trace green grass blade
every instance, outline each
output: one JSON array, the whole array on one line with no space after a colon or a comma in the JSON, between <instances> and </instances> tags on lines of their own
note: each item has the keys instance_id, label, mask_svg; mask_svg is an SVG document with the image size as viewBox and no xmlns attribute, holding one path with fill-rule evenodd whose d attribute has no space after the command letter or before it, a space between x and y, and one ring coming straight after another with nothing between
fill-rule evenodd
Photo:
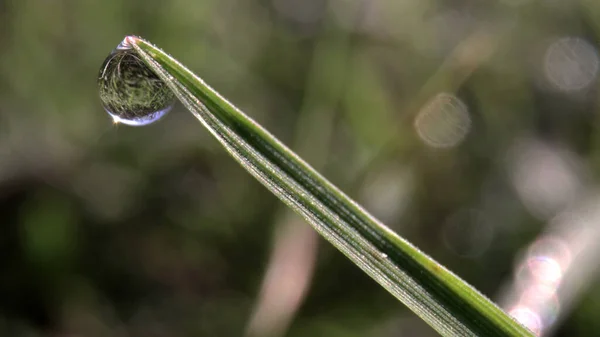
<instances>
[{"instance_id":1,"label":"green grass blade","mask_svg":"<svg viewBox=\"0 0 600 337\"><path fill-rule=\"evenodd\" d=\"M176 60L145 40L129 36L125 41L130 44L144 61L168 84L182 102L216 138L237 161L281 200L307 220L317 231L364 271L441 334L447 336L533 336L528 330L519 324L490 301L466 283L378 221L355 202L330 183L272 135L248 117Z\"/></svg>"}]
</instances>

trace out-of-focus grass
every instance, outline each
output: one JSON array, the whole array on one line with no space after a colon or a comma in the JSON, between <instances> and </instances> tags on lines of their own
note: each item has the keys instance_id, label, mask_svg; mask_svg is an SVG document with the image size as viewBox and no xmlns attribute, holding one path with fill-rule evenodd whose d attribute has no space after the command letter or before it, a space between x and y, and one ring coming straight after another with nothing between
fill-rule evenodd
<instances>
[{"instance_id":1,"label":"out-of-focus grass","mask_svg":"<svg viewBox=\"0 0 600 337\"><path fill-rule=\"evenodd\" d=\"M324 168L333 182L368 205L373 195L385 196L386 223L495 300L501 285L512 281L513 261L564 205L564 198L539 198L554 195L562 177L520 186L542 194L523 194L514 186L511 153L524 135L565 150L592 176L588 185L595 187L598 169L597 84L595 79L583 89L565 92L550 81L544 65L549 46L563 37L580 37L598 53L598 6L594 1L499 1L492 4L473 1L385 1L359 2L360 20L349 20L345 2L332 1L332 26L351 35L350 64L341 69L325 67L315 74L308 74L316 42L323 33L322 1L245 1L94 2L13 0L0 2L0 187L2 226L1 328L4 335L47 335L53 333L116 335L241 335L251 313L271 246L264 241L272 231L278 202L233 163L187 114L176 108L160 125L126 130L113 126L99 105L95 76L105 55L125 34L139 34L168 50L285 142L291 144L309 75L323 84L318 102L339 94L328 90L343 73L342 103L337 104L329 156ZM424 336L434 334L325 244L320 251L312 285L289 331L289 336L385 336L402 334ZM414 128L414 118L440 91L452 93L468 107L471 129L456 147L437 150L420 139ZM494 52L456 86L462 68L437 76L454 49L483 27L511 27L516 32L494 46ZM562 318L555 333L560 336L587 336L600 329L593 318L600 292L595 281L572 312L561 306ZM51 212L70 233L67 242L48 235L48 243L27 241L43 239L26 235L53 205L61 205ZM53 247L63 241L77 249L56 248L57 267L49 273L32 261L33 247ZM594 74L593 64L579 56L577 64L556 77L569 80L569 74ZM355 177L373 158L378 158L365 181ZM401 145L381 156L379 149L393 138ZM486 246L478 246L479 234L493 237ZM432 77L441 79L429 92ZM559 172L549 163L544 172ZM40 233L54 225L40 224ZM459 225L470 221L468 233Z\"/></svg>"}]
</instances>

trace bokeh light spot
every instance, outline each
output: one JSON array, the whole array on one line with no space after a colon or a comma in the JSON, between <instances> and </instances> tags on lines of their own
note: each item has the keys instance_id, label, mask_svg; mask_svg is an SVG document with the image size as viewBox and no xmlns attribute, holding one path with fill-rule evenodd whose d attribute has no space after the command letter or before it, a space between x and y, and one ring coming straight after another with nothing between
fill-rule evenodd
<instances>
[{"instance_id":1,"label":"bokeh light spot","mask_svg":"<svg viewBox=\"0 0 600 337\"><path fill-rule=\"evenodd\" d=\"M530 247L528 252L529 256L547 256L553 259L560 265L561 269L565 270L570 264L572 258L572 254L566 243L562 240L556 237L550 236L545 236L535 241Z\"/></svg>"},{"instance_id":2,"label":"bokeh light spot","mask_svg":"<svg viewBox=\"0 0 600 337\"><path fill-rule=\"evenodd\" d=\"M547 284L553 285L559 283L562 277L562 269L558 262L551 258L544 256L539 257L534 257L530 258L527 262L528 267L533 277L534 277L540 282Z\"/></svg>"},{"instance_id":3,"label":"bokeh light spot","mask_svg":"<svg viewBox=\"0 0 600 337\"><path fill-rule=\"evenodd\" d=\"M530 308L534 308L537 313L539 313L541 319L544 327L547 327L555 321L559 312L560 304L554 287L538 284L534 284L523 292L520 301L521 304Z\"/></svg>"},{"instance_id":4,"label":"bokeh light spot","mask_svg":"<svg viewBox=\"0 0 600 337\"><path fill-rule=\"evenodd\" d=\"M454 147L464 140L471 127L471 119L469 115L467 107L460 99L453 95L446 93L440 93L428 102L416 117L414 125L418 135L427 145L438 148L443 148Z\"/></svg>"},{"instance_id":5,"label":"bokeh light spot","mask_svg":"<svg viewBox=\"0 0 600 337\"><path fill-rule=\"evenodd\" d=\"M570 204L581 189L579 179L578 164L573 154L537 140L527 139L517 141L512 151L512 164L510 168L513 184L521 200L530 213L540 219L548 219L554 216Z\"/></svg>"},{"instance_id":6,"label":"bokeh light spot","mask_svg":"<svg viewBox=\"0 0 600 337\"><path fill-rule=\"evenodd\" d=\"M573 37L566 37L557 40L550 45L546 52L544 62L544 71L549 82L560 90L565 91L575 91L583 89L590 85L597 75L599 64L598 55L596 49L589 43L581 38Z\"/></svg>"},{"instance_id":7,"label":"bokeh light spot","mask_svg":"<svg viewBox=\"0 0 600 337\"><path fill-rule=\"evenodd\" d=\"M536 313L525 307L521 306L518 306L509 311L510 315L533 332L536 335L540 335L542 331L542 322L540 318Z\"/></svg>"}]
</instances>

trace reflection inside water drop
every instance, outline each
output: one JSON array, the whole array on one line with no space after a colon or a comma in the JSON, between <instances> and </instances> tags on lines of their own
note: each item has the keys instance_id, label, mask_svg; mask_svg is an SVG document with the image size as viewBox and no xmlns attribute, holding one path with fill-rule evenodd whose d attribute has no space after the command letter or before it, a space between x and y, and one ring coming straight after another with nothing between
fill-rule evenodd
<instances>
[{"instance_id":1,"label":"reflection inside water drop","mask_svg":"<svg viewBox=\"0 0 600 337\"><path fill-rule=\"evenodd\" d=\"M175 96L165 83L147 66L143 62L127 44L126 39L108 56L101 67L98 81L100 98L104 108L112 117L115 123L121 123L136 126L146 125L155 122L165 115L174 104Z\"/></svg>"}]
</instances>

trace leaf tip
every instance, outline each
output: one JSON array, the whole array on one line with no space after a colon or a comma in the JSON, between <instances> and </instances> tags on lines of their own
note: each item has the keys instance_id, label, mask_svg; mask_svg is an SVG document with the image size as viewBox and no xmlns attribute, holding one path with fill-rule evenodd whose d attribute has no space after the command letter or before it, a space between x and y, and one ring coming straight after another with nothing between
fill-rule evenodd
<instances>
[{"instance_id":1,"label":"leaf tip","mask_svg":"<svg viewBox=\"0 0 600 337\"><path fill-rule=\"evenodd\" d=\"M119 45L117 48L118 49L129 49L133 48L134 45L139 44L137 43L141 40L138 36L132 35L127 35Z\"/></svg>"}]
</instances>

